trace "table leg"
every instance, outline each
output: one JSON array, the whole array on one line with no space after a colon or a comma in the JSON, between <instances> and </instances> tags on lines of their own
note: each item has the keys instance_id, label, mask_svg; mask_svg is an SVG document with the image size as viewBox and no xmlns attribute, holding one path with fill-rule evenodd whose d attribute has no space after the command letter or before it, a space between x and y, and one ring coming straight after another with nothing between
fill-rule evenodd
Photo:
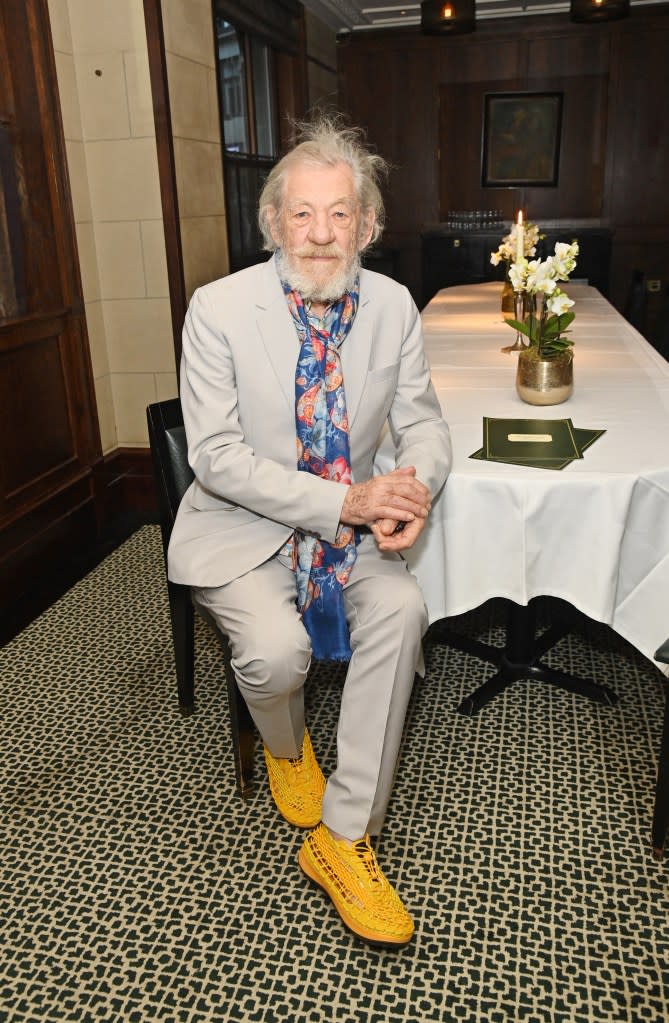
<instances>
[{"instance_id":1,"label":"table leg","mask_svg":"<svg viewBox=\"0 0 669 1023\"><path fill-rule=\"evenodd\" d=\"M550 668L540 660L541 656L563 636L567 629L552 626L536 640L536 613L532 602L525 607L508 600L506 646L501 648L479 642L453 632L446 628L437 630L436 635L437 640L494 664L498 670L459 705L458 712L467 716L472 716L514 681L525 680L546 682L587 697L592 700L605 705L614 705L617 701L617 695L610 687L597 683L593 679L583 678Z\"/></svg>"}]
</instances>

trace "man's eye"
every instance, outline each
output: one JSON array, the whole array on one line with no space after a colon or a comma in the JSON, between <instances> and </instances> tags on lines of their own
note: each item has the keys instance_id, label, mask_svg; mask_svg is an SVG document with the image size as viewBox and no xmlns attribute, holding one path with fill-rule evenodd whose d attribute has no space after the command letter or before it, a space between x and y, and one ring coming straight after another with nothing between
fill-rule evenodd
<instances>
[{"instance_id":1,"label":"man's eye","mask_svg":"<svg viewBox=\"0 0 669 1023\"><path fill-rule=\"evenodd\" d=\"M307 219L309 215L307 211L298 211L294 214L294 218L298 220L303 220L303 221Z\"/></svg>"},{"instance_id":2,"label":"man's eye","mask_svg":"<svg viewBox=\"0 0 669 1023\"><path fill-rule=\"evenodd\" d=\"M340 222L347 222L350 218L350 214L346 211L335 211L334 215L334 219Z\"/></svg>"}]
</instances>

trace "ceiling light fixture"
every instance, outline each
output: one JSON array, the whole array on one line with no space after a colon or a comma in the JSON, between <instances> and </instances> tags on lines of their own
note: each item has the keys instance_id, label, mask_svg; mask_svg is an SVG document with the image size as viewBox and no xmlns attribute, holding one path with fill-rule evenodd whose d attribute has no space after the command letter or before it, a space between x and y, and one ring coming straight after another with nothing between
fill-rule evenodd
<instances>
[{"instance_id":1,"label":"ceiling light fixture","mask_svg":"<svg viewBox=\"0 0 669 1023\"><path fill-rule=\"evenodd\" d=\"M421 4L421 29L424 34L435 35L445 35L469 33L475 30L475 0L428 0Z\"/></svg>"},{"instance_id":2,"label":"ceiling light fixture","mask_svg":"<svg viewBox=\"0 0 669 1023\"><path fill-rule=\"evenodd\" d=\"M570 17L571 21L584 23L617 20L627 17L630 11L630 0L571 0Z\"/></svg>"}]
</instances>

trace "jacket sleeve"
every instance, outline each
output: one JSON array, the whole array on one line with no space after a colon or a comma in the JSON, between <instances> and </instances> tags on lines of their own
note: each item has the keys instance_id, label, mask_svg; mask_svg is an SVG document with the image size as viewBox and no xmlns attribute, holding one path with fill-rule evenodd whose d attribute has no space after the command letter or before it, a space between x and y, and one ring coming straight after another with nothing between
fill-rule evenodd
<instances>
[{"instance_id":1,"label":"jacket sleeve","mask_svg":"<svg viewBox=\"0 0 669 1023\"><path fill-rule=\"evenodd\" d=\"M407 292L408 309L406 313L397 388L390 410L388 420L391 436L395 446L397 467L415 465L416 476L430 491L433 497L443 485L450 470L452 458L450 431L443 418L441 408L431 381L430 371L425 354L421 318L415 305Z\"/></svg>"}]
</instances>

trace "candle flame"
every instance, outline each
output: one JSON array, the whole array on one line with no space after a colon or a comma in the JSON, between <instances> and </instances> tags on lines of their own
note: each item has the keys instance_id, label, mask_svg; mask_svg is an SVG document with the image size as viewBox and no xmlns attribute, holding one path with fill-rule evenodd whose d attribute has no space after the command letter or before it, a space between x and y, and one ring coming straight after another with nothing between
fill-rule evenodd
<instances>
[{"instance_id":1,"label":"candle flame","mask_svg":"<svg viewBox=\"0 0 669 1023\"><path fill-rule=\"evenodd\" d=\"M441 17L445 19L453 18L454 14L454 8L452 4L446 3L442 8L441 13Z\"/></svg>"},{"instance_id":2,"label":"candle flame","mask_svg":"<svg viewBox=\"0 0 669 1023\"><path fill-rule=\"evenodd\" d=\"M523 211L519 209L518 215L517 222L518 226L523 224Z\"/></svg>"}]
</instances>

